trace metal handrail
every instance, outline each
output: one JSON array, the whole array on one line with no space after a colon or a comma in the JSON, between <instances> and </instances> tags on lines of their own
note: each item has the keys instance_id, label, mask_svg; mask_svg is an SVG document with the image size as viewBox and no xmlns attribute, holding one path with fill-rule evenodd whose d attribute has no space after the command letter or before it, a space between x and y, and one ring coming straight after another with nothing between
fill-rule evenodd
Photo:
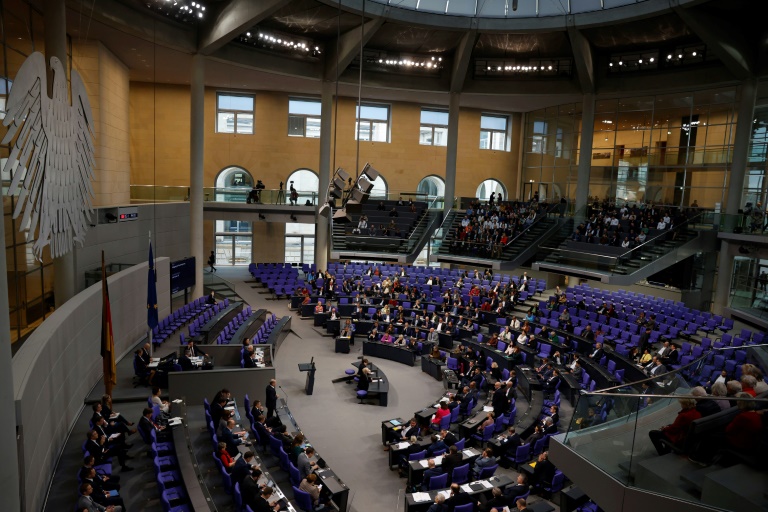
<instances>
[{"instance_id":1,"label":"metal handrail","mask_svg":"<svg viewBox=\"0 0 768 512\"><path fill-rule=\"evenodd\" d=\"M504 247L505 249L508 247L535 225L539 223L541 220L549 217L549 215L555 208L560 206L559 203L553 203L546 209L545 213L541 215L537 215L534 221L529 226L524 229L516 236L511 240L510 239Z\"/></svg>"}]
</instances>

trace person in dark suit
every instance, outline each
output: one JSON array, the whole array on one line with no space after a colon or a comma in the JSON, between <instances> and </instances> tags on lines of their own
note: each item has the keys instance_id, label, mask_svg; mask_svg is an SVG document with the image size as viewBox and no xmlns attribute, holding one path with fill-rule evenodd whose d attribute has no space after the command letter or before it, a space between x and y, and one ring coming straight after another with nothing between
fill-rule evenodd
<instances>
[{"instance_id":1,"label":"person in dark suit","mask_svg":"<svg viewBox=\"0 0 768 512\"><path fill-rule=\"evenodd\" d=\"M447 430L442 430L440 433L441 438L448 448L452 447L451 446L455 445L458 440L456 436L451 432Z\"/></svg>"},{"instance_id":2,"label":"person in dark suit","mask_svg":"<svg viewBox=\"0 0 768 512\"><path fill-rule=\"evenodd\" d=\"M101 505L96 502L92 495L95 492L93 487L89 482L85 482L80 485L80 494L76 506L76 510L80 511L84 510L88 512L102 512L106 511L111 512L122 512L122 507L118 506L111 506L108 508Z\"/></svg>"},{"instance_id":3,"label":"person in dark suit","mask_svg":"<svg viewBox=\"0 0 768 512\"><path fill-rule=\"evenodd\" d=\"M526 494L529 490L528 480L526 475L523 473L519 473L515 485L509 486L505 489L504 494L507 499L509 504L513 504L519 496Z\"/></svg>"},{"instance_id":4,"label":"person in dark suit","mask_svg":"<svg viewBox=\"0 0 768 512\"><path fill-rule=\"evenodd\" d=\"M425 471L423 475L423 479L422 488L423 491L428 491L429 487L429 483L430 479L434 476L439 476L443 474L443 470L435 466L435 459L428 459L428 467Z\"/></svg>"},{"instance_id":5,"label":"person in dark suit","mask_svg":"<svg viewBox=\"0 0 768 512\"><path fill-rule=\"evenodd\" d=\"M259 442L262 447L266 447L270 434L271 428L266 425L266 419L264 415L255 416L256 421L253 427L257 434L259 438Z\"/></svg>"},{"instance_id":6,"label":"person in dark suit","mask_svg":"<svg viewBox=\"0 0 768 512\"><path fill-rule=\"evenodd\" d=\"M594 349L590 354L589 357L594 360L599 362L605 354L601 343L596 343Z\"/></svg>"},{"instance_id":7,"label":"person in dark suit","mask_svg":"<svg viewBox=\"0 0 768 512\"><path fill-rule=\"evenodd\" d=\"M472 504L473 502L472 496L462 491L458 484L451 484L451 495L445 502L445 506L448 512L453 512L457 507L468 504Z\"/></svg>"},{"instance_id":8,"label":"person in dark suit","mask_svg":"<svg viewBox=\"0 0 768 512\"><path fill-rule=\"evenodd\" d=\"M110 497L110 490L106 487L101 479L97 477L95 469L90 469L84 476L83 483L91 484L93 488L93 492L91 496L96 503L105 507L109 507L110 505L124 508L123 499L119 496Z\"/></svg>"},{"instance_id":9,"label":"person in dark suit","mask_svg":"<svg viewBox=\"0 0 768 512\"><path fill-rule=\"evenodd\" d=\"M226 397L222 396L218 396L210 406L210 412L211 416L214 426L218 425L220 420L223 415L224 408L226 405L227 401Z\"/></svg>"},{"instance_id":10,"label":"person in dark suit","mask_svg":"<svg viewBox=\"0 0 768 512\"><path fill-rule=\"evenodd\" d=\"M492 404L495 416L498 418L505 413L509 411L510 403L506 393L506 387L502 387L502 383L498 380L494 386L494 391L492 397Z\"/></svg>"},{"instance_id":11,"label":"person in dark suit","mask_svg":"<svg viewBox=\"0 0 768 512\"><path fill-rule=\"evenodd\" d=\"M225 428L222 428L220 439L220 441L227 443L227 450L233 458L238 452L237 446L244 442L240 435L243 433L237 432L239 433L234 432L235 424L234 419L229 419Z\"/></svg>"},{"instance_id":12,"label":"person in dark suit","mask_svg":"<svg viewBox=\"0 0 768 512\"><path fill-rule=\"evenodd\" d=\"M463 454L459 452L455 445L450 447L446 455L444 455L442 465L443 471L447 473L449 482L452 478L452 473L454 468L458 467L461 463L463 458Z\"/></svg>"},{"instance_id":13,"label":"person in dark suit","mask_svg":"<svg viewBox=\"0 0 768 512\"><path fill-rule=\"evenodd\" d=\"M137 427L141 434L142 438L146 440L147 443L151 443L151 433L154 429L157 433L164 431L165 426L161 426L154 423L151 418L153 413L153 409L146 406L143 410L143 415L138 424Z\"/></svg>"},{"instance_id":14,"label":"person in dark suit","mask_svg":"<svg viewBox=\"0 0 768 512\"><path fill-rule=\"evenodd\" d=\"M437 436L434 433L431 437L432 442L427 449L427 456L430 457L434 456L435 452L442 450L446 450L449 448L442 439Z\"/></svg>"},{"instance_id":15,"label":"person in dark suit","mask_svg":"<svg viewBox=\"0 0 768 512\"><path fill-rule=\"evenodd\" d=\"M506 455L514 458L517 449L522 443L520 435L516 433L515 427L511 425L501 441L501 446L499 447L500 453L494 455L499 457Z\"/></svg>"},{"instance_id":16,"label":"person in dark suit","mask_svg":"<svg viewBox=\"0 0 768 512\"><path fill-rule=\"evenodd\" d=\"M82 479L85 472L95 468L97 478L101 479L105 488L119 490L120 486L119 484L120 480L120 476L107 474L101 469L96 466L95 458L91 455L86 455L83 462L80 472L80 478Z\"/></svg>"},{"instance_id":17,"label":"person in dark suit","mask_svg":"<svg viewBox=\"0 0 768 512\"><path fill-rule=\"evenodd\" d=\"M254 354L254 350L252 345L248 346L243 356L243 368L255 368L256 366L254 359L253 360Z\"/></svg>"},{"instance_id":18,"label":"person in dark suit","mask_svg":"<svg viewBox=\"0 0 768 512\"><path fill-rule=\"evenodd\" d=\"M560 383L562 378L561 378L559 370L554 369L551 375L545 380L543 384L543 388L545 393L554 393Z\"/></svg>"},{"instance_id":19,"label":"person in dark suit","mask_svg":"<svg viewBox=\"0 0 768 512\"><path fill-rule=\"evenodd\" d=\"M109 446L106 443L106 437L100 437L96 430L90 430L87 435L86 450L89 454L95 457L95 461L97 465L104 464L109 457L116 456L121 466L122 471L126 472L134 469L126 465L127 456L125 447Z\"/></svg>"},{"instance_id":20,"label":"person in dark suit","mask_svg":"<svg viewBox=\"0 0 768 512\"><path fill-rule=\"evenodd\" d=\"M678 346L673 342L670 346L670 350L666 352L662 358L662 363L667 367L669 371L673 371L672 365L678 364L679 358L679 353Z\"/></svg>"},{"instance_id":21,"label":"person in dark suit","mask_svg":"<svg viewBox=\"0 0 768 512\"><path fill-rule=\"evenodd\" d=\"M477 502L477 508L479 512L489 512L493 509L502 510L509 502L507 498L503 493L501 489L497 487L493 487L492 492L492 497L483 503L483 499Z\"/></svg>"},{"instance_id":22,"label":"person in dark suit","mask_svg":"<svg viewBox=\"0 0 768 512\"><path fill-rule=\"evenodd\" d=\"M259 498L261 493L261 489L259 486L258 481L262 474L261 470L257 468L252 468L249 475L244 478L240 486L243 503L244 506L250 506L253 511L257 498Z\"/></svg>"},{"instance_id":23,"label":"person in dark suit","mask_svg":"<svg viewBox=\"0 0 768 512\"><path fill-rule=\"evenodd\" d=\"M267 409L267 418L271 418L273 415L277 405L276 380L272 379L269 384L266 388L266 398L265 402Z\"/></svg>"},{"instance_id":24,"label":"person in dark suit","mask_svg":"<svg viewBox=\"0 0 768 512\"><path fill-rule=\"evenodd\" d=\"M233 484L236 482L241 484L250 473L252 464L254 461L254 454L251 450L244 452L244 456L237 459L231 473Z\"/></svg>"},{"instance_id":25,"label":"person in dark suit","mask_svg":"<svg viewBox=\"0 0 768 512\"><path fill-rule=\"evenodd\" d=\"M269 500L273 493L272 487L266 486L261 491L261 495L255 498L252 508L253 512L264 512L279 511L280 507L279 503L275 503L274 505L270 505Z\"/></svg>"},{"instance_id":26,"label":"person in dark suit","mask_svg":"<svg viewBox=\"0 0 768 512\"><path fill-rule=\"evenodd\" d=\"M202 351L191 339L188 343L186 351L190 357L207 357L207 354Z\"/></svg>"},{"instance_id":27,"label":"person in dark suit","mask_svg":"<svg viewBox=\"0 0 768 512\"><path fill-rule=\"evenodd\" d=\"M189 371L194 370L194 367L190 359L185 352L178 359L177 363L181 366L183 372L184 371Z\"/></svg>"},{"instance_id":28,"label":"person in dark suit","mask_svg":"<svg viewBox=\"0 0 768 512\"><path fill-rule=\"evenodd\" d=\"M537 463L535 467L532 480L533 490L532 492L539 493L542 489L543 484L551 482L555 474L556 468L548 459L548 452L544 452L539 455Z\"/></svg>"}]
</instances>

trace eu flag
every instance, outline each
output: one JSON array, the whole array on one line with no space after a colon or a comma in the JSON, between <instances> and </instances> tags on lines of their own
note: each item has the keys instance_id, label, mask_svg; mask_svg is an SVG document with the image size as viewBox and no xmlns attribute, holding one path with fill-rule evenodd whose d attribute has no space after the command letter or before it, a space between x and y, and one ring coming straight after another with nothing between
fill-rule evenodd
<instances>
[{"instance_id":1,"label":"eu flag","mask_svg":"<svg viewBox=\"0 0 768 512\"><path fill-rule=\"evenodd\" d=\"M151 241L149 247L148 281L147 296L147 320L148 326L151 330L158 325L158 306L157 301L156 278Z\"/></svg>"}]
</instances>

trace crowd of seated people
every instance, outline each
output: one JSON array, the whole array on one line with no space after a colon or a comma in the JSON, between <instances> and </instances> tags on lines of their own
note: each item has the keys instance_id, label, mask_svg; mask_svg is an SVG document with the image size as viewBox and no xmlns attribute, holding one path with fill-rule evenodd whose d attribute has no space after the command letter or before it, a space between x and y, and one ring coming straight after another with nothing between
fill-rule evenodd
<instances>
[{"instance_id":1,"label":"crowd of seated people","mask_svg":"<svg viewBox=\"0 0 768 512\"><path fill-rule=\"evenodd\" d=\"M571 238L574 241L630 249L645 242L648 238L685 224L697 213L696 209L683 209L643 203L618 205L612 202L605 201L601 204L594 203L588 220L578 225ZM677 235L677 230L670 235L674 239Z\"/></svg>"},{"instance_id":2,"label":"crowd of seated people","mask_svg":"<svg viewBox=\"0 0 768 512\"><path fill-rule=\"evenodd\" d=\"M472 202L466 210L460 226L456 228L451 239L449 251L454 254L470 254L482 257L499 258L506 244L528 227L544 212L546 205L537 201L525 202L516 201L503 203L500 195L497 202L492 196L487 205L477 201Z\"/></svg>"}]
</instances>

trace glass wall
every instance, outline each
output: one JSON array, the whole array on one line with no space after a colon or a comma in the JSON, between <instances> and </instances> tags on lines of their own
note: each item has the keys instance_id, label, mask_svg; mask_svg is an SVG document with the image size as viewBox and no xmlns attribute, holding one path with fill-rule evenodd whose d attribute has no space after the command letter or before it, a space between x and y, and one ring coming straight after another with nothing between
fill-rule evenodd
<instances>
[{"instance_id":1,"label":"glass wall","mask_svg":"<svg viewBox=\"0 0 768 512\"><path fill-rule=\"evenodd\" d=\"M285 263L306 263L310 264L314 262L315 244L315 224L286 223L285 246Z\"/></svg>"},{"instance_id":2,"label":"glass wall","mask_svg":"<svg viewBox=\"0 0 768 512\"><path fill-rule=\"evenodd\" d=\"M12 343L30 334L53 310L54 302L53 266L48 250L44 252L42 261L35 260L32 249L35 239L33 233L29 238L19 230L21 219L12 219L18 197L6 195L13 174L2 172L2 198L8 285L9 315ZM43 16L26 2L20 0L13 2L0 2L0 18L2 22L0 33L0 120L4 119L7 96L12 80L27 57L34 51L43 52ZM0 147L0 168L4 167L9 151L8 145ZM0 124L0 139L8 130ZM68 55L71 62L71 47L68 47Z\"/></svg>"},{"instance_id":3,"label":"glass wall","mask_svg":"<svg viewBox=\"0 0 768 512\"><path fill-rule=\"evenodd\" d=\"M649 202L686 206L695 203L702 207L712 208L719 204L724 206L735 131L737 94L735 87L708 91L596 101L593 146L589 156L591 167L589 196L593 198ZM526 124L523 182L547 184L547 197L557 199L559 195L574 196L581 128L580 105L569 104L530 112Z\"/></svg>"},{"instance_id":4,"label":"glass wall","mask_svg":"<svg viewBox=\"0 0 768 512\"><path fill-rule=\"evenodd\" d=\"M757 107L755 111L749 150L748 155L748 160L741 207L746 207L749 202L753 207L760 203L765 209L768 182L766 178L766 170L768 166L768 107Z\"/></svg>"},{"instance_id":5,"label":"glass wall","mask_svg":"<svg viewBox=\"0 0 768 512\"><path fill-rule=\"evenodd\" d=\"M250 263L252 256L252 230L251 223L246 221L228 220L216 220L215 244L216 249L216 261L217 265L246 265Z\"/></svg>"},{"instance_id":6,"label":"glass wall","mask_svg":"<svg viewBox=\"0 0 768 512\"><path fill-rule=\"evenodd\" d=\"M581 103L552 107L529 113L527 118L523 151L523 165L522 180L523 200L530 200L538 191L540 200L558 200L562 197L574 197L578 167L578 152L581 127Z\"/></svg>"}]
</instances>

